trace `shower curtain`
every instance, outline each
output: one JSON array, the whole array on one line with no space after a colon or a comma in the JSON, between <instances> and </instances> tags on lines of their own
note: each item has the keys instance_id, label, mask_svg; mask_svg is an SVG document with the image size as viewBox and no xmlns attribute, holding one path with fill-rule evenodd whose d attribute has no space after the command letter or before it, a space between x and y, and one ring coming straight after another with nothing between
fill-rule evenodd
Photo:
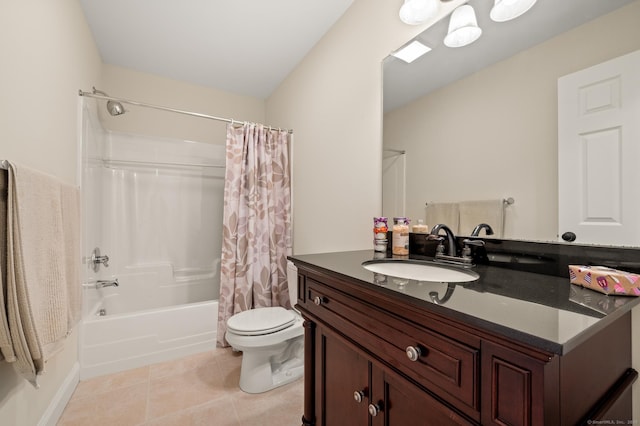
<instances>
[{"instance_id":1,"label":"shower curtain","mask_svg":"<svg viewBox=\"0 0 640 426\"><path fill-rule=\"evenodd\" d=\"M223 235L217 341L219 347L229 346L225 338L227 319L239 312L257 307L280 306L290 308L287 283L287 256L291 254L291 194L289 160L289 136L287 131L267 128L260 124L246 123L237 129L232 123L227 126L226 159L226 169L224 195Z\"/></svg>"}]
</instances>

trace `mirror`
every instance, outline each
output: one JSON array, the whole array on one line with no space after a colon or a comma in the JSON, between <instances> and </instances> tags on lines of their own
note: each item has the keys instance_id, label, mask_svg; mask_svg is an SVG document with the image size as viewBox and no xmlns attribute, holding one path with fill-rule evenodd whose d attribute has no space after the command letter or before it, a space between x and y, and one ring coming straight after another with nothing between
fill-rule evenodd
<instances>
[{"instance_id":1,"label":"mirror","mask_svg":"<svg viewBox=\"0 0 640 426\"><path fill-rule=\"evenodd\" d=\"M515 203L505 208L504 238L541 241L558 241L558 115L557 84L560 77L640 49L640 0L540 0L525 14L511 21L496 24L490 20L489 13L493 0L470 0L483 33L479 40L469 46L453 49L443 46L449 20L448 16L415 38L434 49L409 65L391 55L384 60L383 103L383 216L408 216L414 223L425 218L425 203L514 198Z\"/></svg>"}]
</instances>

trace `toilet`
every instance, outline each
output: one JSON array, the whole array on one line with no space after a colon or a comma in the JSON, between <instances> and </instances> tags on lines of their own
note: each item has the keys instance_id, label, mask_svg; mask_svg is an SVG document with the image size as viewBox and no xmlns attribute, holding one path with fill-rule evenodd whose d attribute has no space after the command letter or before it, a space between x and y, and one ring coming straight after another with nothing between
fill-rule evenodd
<instances>
[{"instance_id":1,"label":"toilet","mask_svg":"<svg viewBox=\"0 0 640 426\"><path fill-rule=\"evenodd\" d=\"M241 312L227 319L227 331L225 335L227 342L236 350L243 351L239 386L246 393L262 393L291 382L303 376L303 358L304 354L303 327L303 320L300 314L294 309L288 310L282 307L264 307ZM297 302L297 269L293 263L287 262L287 277L291 307Z\"/></svg>"}]
</instances>

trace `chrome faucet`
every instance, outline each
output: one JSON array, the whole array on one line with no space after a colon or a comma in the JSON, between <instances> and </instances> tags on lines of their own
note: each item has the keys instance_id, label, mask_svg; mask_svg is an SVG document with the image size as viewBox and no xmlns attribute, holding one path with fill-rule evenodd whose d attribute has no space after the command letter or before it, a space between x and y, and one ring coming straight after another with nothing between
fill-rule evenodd
<instances>
[{"instance_id":1,"label":"chrome faucet","mask_svg":"<svg viewBox=\"0 0 640 426\"><path fill-rule=\"evenodd\" d=\"M471 234L471 236L479 236L480 230L485 229L486 236L487 235L492 235L494 234L493 230L491 226L485 223L481 223L476 226L473 230Z\"/></svg>"},{"instance_id":2,"label":"chrome faucet","mask_svg":"<svg viewBox=\"0 0 640 426\"><path fill-rule=\"evenodd\" d=\"M466 268L473 267L473 259L471 246L484 246L484 242L481 240L472 240L466 239L463 241L464 245L461 256L457 256L457 248L455 235L449 227L443 224L437 224L432 229L427 239L436 239L439 241L439 245L437 246L434 261L439 262L453 264L461 266ZM447 254L444 254L445 250L443 242L444 238L439 235L440 231L444 231L446 235L448 246Z\"/></svg>"},{"instance_id":3,"label":"chrome faucet","mask_svg":"<svg viewBox=\"0 0 640 426\"><path fill-rule=\"evenodd\" d=\"M113 280L97 280L96 283L96 288L115 287L119 286L118 278Z\"/></svg>"},{"instance_id":4,"label":"chrome faucet","mask_svg":"<svg viewBox=\"0 0 640 426\"><path fill-rule=\"evenodd\" d=\"M456 246L455 237L451 229L447 225L443 224L436 224L432 229L430 233L433 236L438 236L441 230L445 231L447 239L448 245L448 251L447 256L456 256ZM438 250L441 252L445 251L443 247L438 246Z\"/></svg>"}]
</instances>

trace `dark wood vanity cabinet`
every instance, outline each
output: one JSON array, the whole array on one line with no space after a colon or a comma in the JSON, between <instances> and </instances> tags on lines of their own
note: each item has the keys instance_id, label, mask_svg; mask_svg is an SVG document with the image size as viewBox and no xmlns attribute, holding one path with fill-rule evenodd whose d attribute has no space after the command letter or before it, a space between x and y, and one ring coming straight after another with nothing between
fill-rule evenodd
<instances>
[{"instance_id":1,"label":"dark wood vanity cabinet","mask_svg":"<svg viewBox=\"0 0 640 426\"><path fill-rule=\"evenodd\" d=\"M315 337L316 359L322 361L315 364L314 376L320 379L315 385L315 425L369 425L371 420L371 425L408 425L423 424L422 419L429 424L456 425L469 425L470 423L417 386L376 360L330 328L318 324L315 329Z\"/></svg>"},{"instance_id":2,"label":"dark wood vanity cabinet","mask_svg":"<svg viewBox=\"0 0 640 426\"><path fill-rule=\"evenodd\" d=\"M326 426L469 425L574 425L589 419L631 418L631 402L630 385L637 374L630 368L630 312L615 322L615 333L604 329L563 356L528 346L428 311L418 306L318 270L299 265L299 292L298 307L305 319L305 405L302 425Z\"/></svg>"}]
</instances>

